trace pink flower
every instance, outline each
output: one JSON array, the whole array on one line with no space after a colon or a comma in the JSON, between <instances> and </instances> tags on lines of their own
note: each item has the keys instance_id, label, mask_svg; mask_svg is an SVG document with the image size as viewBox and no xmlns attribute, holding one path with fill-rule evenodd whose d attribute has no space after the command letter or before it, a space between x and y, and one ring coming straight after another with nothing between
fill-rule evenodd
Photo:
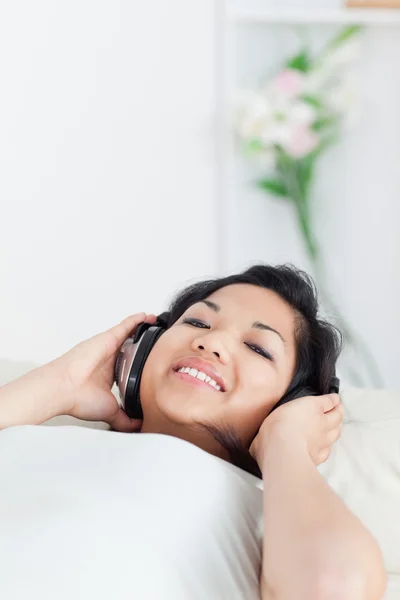
<instances>
[{"instance_id":1,"label":"pink flower","mask_svg":"<svg viewBox=\"0 0 400 600\"><path fill-rule=\"evenodd\" d=\"M318 145L319 139L313 130L306 126L302 125L294 125L287 140L283 145L284 149L292 158L300 159L311 153Z\"/></svg>"},{"instance_id":2,"label":"pink flower","mask_svg":"<svg viewBox=\"0 0 400 600\"><path fill-rule=\"evenodd\" d=\"M275 92L283 96L287 99L290 100L294 98L299 95L303 88L304 76L298 70L288 68L284 70L273 80L272 85Z\"/></svg>"}]
</instances>

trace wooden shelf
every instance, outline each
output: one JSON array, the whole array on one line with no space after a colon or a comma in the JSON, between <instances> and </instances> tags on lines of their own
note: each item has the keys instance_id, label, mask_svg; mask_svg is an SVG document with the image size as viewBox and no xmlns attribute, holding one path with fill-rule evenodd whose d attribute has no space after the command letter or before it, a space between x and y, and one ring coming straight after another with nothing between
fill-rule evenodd
<instances>
[{"instance_id":1,"label":"wooden shelf","mask_svg":"<svg viewBox=\"0 0 400 600\"><path fill-rule=\"evenodd\" d=\"M269 8L264 8L257 6L242 5L232 6L227 8L227 15L230 20L241 22L255 22L277 24L350 24L371 24L400 25L400 10L396 9L339 9L323 10L319 9L313 10L312 8L304 10L276 10Z\"/></svg>"}]
</instances>

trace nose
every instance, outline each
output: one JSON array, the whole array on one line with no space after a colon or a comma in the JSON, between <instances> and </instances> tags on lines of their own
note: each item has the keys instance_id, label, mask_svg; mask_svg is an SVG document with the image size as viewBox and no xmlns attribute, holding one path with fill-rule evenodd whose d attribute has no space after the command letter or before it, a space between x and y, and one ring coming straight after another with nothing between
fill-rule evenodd
<instances>
[{"instance_id":1,"label":"nose","mask_svg":"<svg viewBox=\"0 0 400 600\"><path fill-rule=\"evenodd\" d=\"M212 355L217 358L221 363L226 364L229 362L230 356L227 340L224 340L222 335L215 332L207 332L193 340L192 349L196 351L200 351L205 354Z\"/></svg>"}]
</instances>

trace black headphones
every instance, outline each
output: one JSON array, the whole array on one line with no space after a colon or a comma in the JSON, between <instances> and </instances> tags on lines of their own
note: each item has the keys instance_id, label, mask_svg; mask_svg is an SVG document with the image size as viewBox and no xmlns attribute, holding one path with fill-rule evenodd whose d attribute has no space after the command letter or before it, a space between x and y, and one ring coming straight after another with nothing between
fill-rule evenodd
<instances>
[{"instance_id":1,"label":"black headphones","mask_svg":"<svg viewBox=\"0 0 400 600\"><path fill-rule=\"evenodd\" d=\"M115 365L114 378L118 388L122 407L130 418L143 419L143 413L140 398L140 387L141 377L145 363L156 342L168 327L169 313L165 312L158 316L155 325L144 322L137 327L134 336L127 339L122 346ZM311 387L303 387L299 386L290 391L274 406L272 410L294 399L311 395L321 395ZM337 377L332 377L330 393L339 393L340 381Z\"/></svg>"},{"instance_id":2,"label":"black headphones","mask_svg":"<svg viewBox=\"0 0 400 600\"><path fill-rule=\"evenodd\" d=\"M121 349L115 365L114 378L118 388L122 407L128 416L135 419L143 419L143 413L140 398L140 387L141 377L145 363L150 353L156 342L166 330L168 326L168 319L169 313L164 313L157 318L155 325L151 325L145 322L139 324L133 337L129 337L124 343Z\"/></svg>"}]
</instances>

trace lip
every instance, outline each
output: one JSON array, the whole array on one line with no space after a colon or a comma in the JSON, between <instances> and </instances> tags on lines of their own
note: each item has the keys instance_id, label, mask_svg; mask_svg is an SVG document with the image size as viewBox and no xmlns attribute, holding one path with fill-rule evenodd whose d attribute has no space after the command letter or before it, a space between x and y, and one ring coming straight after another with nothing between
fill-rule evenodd
<instances>
[{"instance_id":1,"label":"lip","mask_svg":"<svg viewBox=\"0 0 400 600\"><path fill-rule=\"evenodd\" d=\"M196 369L199 371L201 371L214 380L220 387L221 392L226 392L226 383L224 379L215 368L213 364L200 358L188 356L177 361L173 367L173 369L176 373L181 367L188 367ZM206 384L200 380L197 381L210 388L209 384ZM184 375L186 374L179 373L179 375ZM191 379L194 379L190 375Z\"/></svg>"}]
</instances>

